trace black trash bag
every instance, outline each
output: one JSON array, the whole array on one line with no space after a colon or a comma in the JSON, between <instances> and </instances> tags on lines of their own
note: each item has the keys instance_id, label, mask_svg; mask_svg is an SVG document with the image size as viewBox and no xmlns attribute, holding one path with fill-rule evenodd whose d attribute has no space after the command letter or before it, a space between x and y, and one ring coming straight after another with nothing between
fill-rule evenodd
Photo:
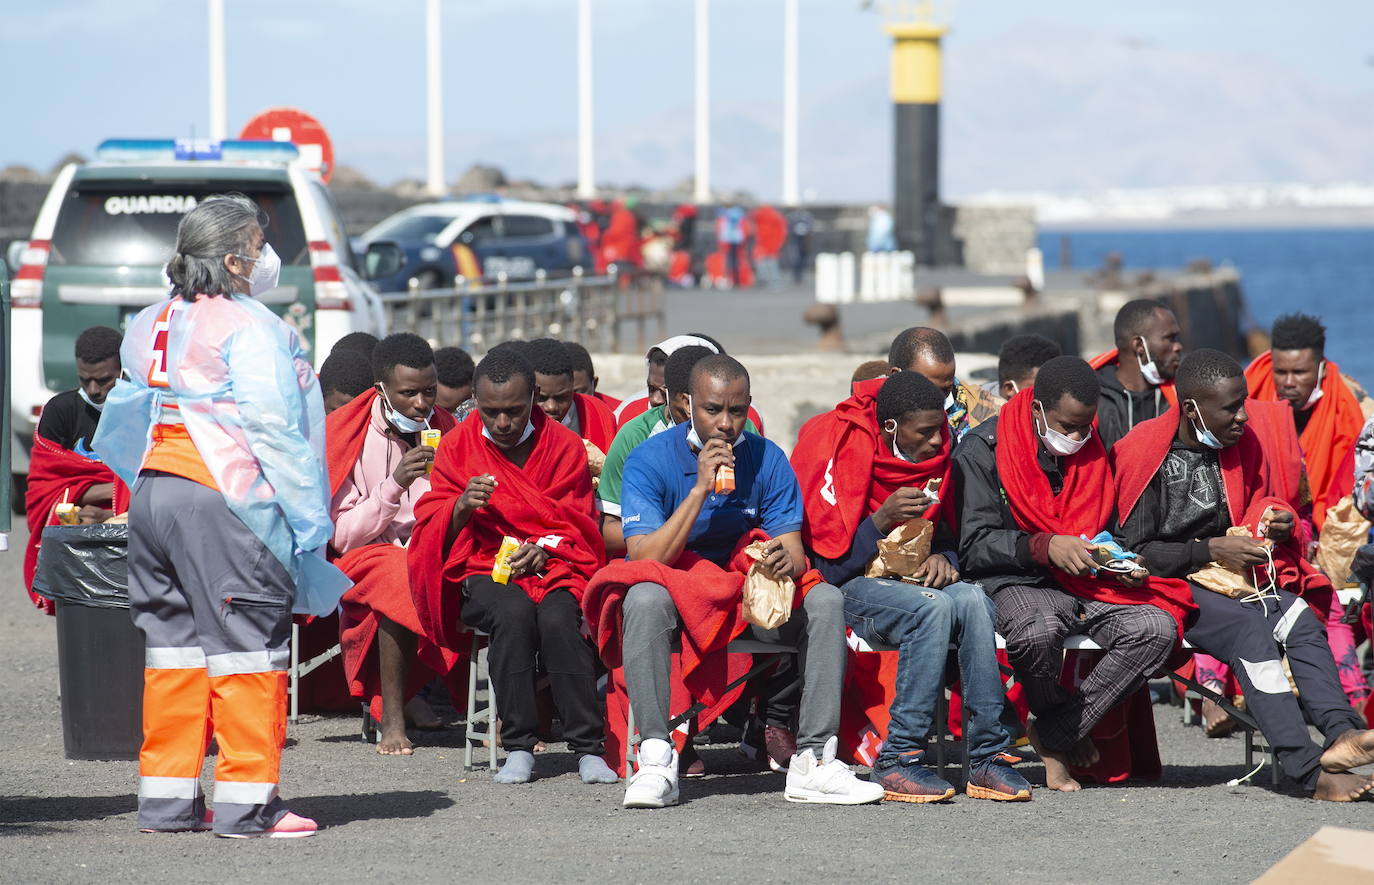
<instances>
[{"instance_id":1,"label":"black trash bag","mask_svg":"<svg viewBox=\"0 0 1374 885\"><path fill-rule=\"evenodd\" d=\"M61 603L98 608L128 609L127 573L128 524L93 524L77 526L51 526L44 528L33 588L36 593Z\"/></svg>"}]
</instances>

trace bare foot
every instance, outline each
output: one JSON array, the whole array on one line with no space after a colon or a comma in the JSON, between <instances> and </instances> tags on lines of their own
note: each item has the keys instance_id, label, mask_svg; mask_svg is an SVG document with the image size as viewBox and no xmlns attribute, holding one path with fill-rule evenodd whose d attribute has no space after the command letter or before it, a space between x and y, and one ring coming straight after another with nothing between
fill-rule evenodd
<instances>
[{"instance_id":1,"label":"bare foot","mask_svg":"<svg viewBox=\"0 0 1374 885\"><path fill-rule=\"evenodd\" d=\"M416 696L404 705L404 713L406 722L417 729L426 730L435 730L442 727L443 723L430 706L423 698Z\"/></svg>"},{"instance_id":2,"label":"bare foot","mask_svg":"<svg viewBox=\"0 0 1374 885\"><path fill-rule=\"evenodd\" d=\"M406 735L403 725L393 725L383 724L380 737L376 749L377 753L381 755L413 755L413 745Z\"/></svg>"},{"instance_id":3,"label":"bare foot","mask_svg":"<svg viewBox=\"0 0 1374 885\"><path fill-rule=\"evenodd\" d=\"M546 745L541 741L537 742L532 751L532 752L537 754L545 752L547 749Z\"/></svg>"},{"instance_id":4,"label":"bare foot","mask_svg":"<svg viewBox=\"0 0 1374 885\"><path fill-rule=\"evenodd\" d=\"M1336 802L1350 802L1358 800L1374 788L1374 778L1369 778L1349 773L1320 772L1313 795L1313 799Z\"/></svg>"},{"instance_id":5,"label":"bare foot","mask_svg":"<svg viewBox=\"0 0 1374 885\"><path fill-rule=\"evenodd\" d=\"M1201 705L1201 717L1205 735L1209 738L1222 738L1231 734L1237 726L1237 723L1225 709L1210 699L1205 699Z\"/></svg>"},{"instance_id":6,"label":"bare foot","mask_svg":"<svg viewBox=\"0 0 1374 885\"><path fill-rule=\"evenodd\" d=\"M1027 727L1027 735L1033 747L1043 762L1045 768L1047 788L1063 792L1076 792L1082 789L1081 784L1072 777L1069 770L1069 762L1066 754L1047 749L1041 741L1035 723L1031 722Z\"/></svg>"},{"instance_id":7,"label":"bare foot","mask_svg":"<svg viewBox=\"0 0 1374 885\"><path fill-rule=\"evenodd\" d=\"M1089 768L1100 761L1100 752L1089 736L1085 737L1065 754L1071 765L1080 768Z\"/></svg>"},{"instance_id":8,"label":"bare foot","mask_svg":"<svg viewBox=\"0 0 1374 885\"><path fill-rule=\"evenodd\" d=\"M1374 729L1353 729L1340 735L1332 745L1322 754L1320 761L1323 769L1328 772L1342 772L1374 762Z\"/></svg>"}]
</instances>

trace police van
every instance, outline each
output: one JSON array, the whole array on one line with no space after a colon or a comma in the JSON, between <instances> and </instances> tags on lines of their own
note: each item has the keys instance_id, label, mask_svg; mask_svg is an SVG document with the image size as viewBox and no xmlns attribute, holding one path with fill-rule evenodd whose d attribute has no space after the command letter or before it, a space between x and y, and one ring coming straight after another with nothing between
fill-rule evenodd
<instances>
[{"instance_id":1,"label":"police van","mask_svg":"<svg viewBox=\"0 0 1374 885\"><path fill-rule=\"evenodd\" d=\"M260 141L195 142L167 140L108 140L100 145L92 162L65 166L57 177L42 206L12 283L12 410L15 441L13 471L27 472L27 452L42 407L55 392L78 386L72 350L77 336L89 326L104 325L123 330L128 320L141 309L166 297L170 287L163 268L173 253L178 225L184 214L211 194L242 193L257 203L269 218L264 235L282 261L279 286L257 298L297 329L317 368L339 337L354 331L384 333L384 314L376 292L357 269L342 220L322 179L302 165L294 144Z\"/></svg>"}]
</instances>

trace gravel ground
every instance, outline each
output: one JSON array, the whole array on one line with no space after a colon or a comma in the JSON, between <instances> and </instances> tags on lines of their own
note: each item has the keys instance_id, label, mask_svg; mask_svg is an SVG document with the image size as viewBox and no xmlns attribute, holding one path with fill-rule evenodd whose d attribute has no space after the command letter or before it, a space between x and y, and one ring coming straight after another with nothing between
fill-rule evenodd
<instances>
[{"instance_id":1,"label":"gravel ground","mask_svg":"<svg viewBox=\"0 0 1374 885\"><path fill-rule=\"evenodd\" d=\"M1073 796L1040 791L1029 805L959 799L944 806L802 807L783 801L781 776L752 772L731 746L707 747L702 756L717 775L684 784L682 806L657 812L622 810L620 786L584 786L576 777L574 759L557 744L539 758L539 781L520 787L495 786L486 772L463 772L458 731L412 734L420 746L413 758L380 758L356 739L356 717L311 716L292 728L282 774L283 792L295 810L318 819L324 829L316 838L298 841L232 841L196 834L148 836L135 832L136 763L69 761L63 755L53 623L30 609L19 578L24 529L19 525L0 564L6 590L0 596L0 669L12 675L4 684L0 747L0 880L15 882L261 881L265 874L282 881L500 881L563 882L735 880L790 882L857 879L953 882L1249 882L1324 824L1374 830L1374 807L1320 804L1267 786L1226 787L1224 781L1243 775L1241 739L1204 740L1198 729L1181 727L1176 707L1155 708L1166 773L1159 784L1089 789ZM1044 776L1038 764L1023 766L1034 783Z\"/></svg>"}]
</instances>

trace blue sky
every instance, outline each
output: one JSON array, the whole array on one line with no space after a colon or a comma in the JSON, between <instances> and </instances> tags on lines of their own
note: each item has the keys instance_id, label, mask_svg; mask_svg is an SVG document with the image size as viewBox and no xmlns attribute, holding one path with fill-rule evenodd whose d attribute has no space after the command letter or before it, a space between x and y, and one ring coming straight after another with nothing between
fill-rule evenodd
<instances>
[{"instance_id":1,"label":"blue sky","mask_svg":"<svg viewBox=\"0 0 1374 885\"><path fill-rule=\"evenodd\" d=\"M204 134L208 127L204 0L20 0L5 12L0 48L7 73L5 132L0 138L0 165L23 164L45 170L69 149L87 153L104 137ZM226 0L229 122L233 132L260 108L295 105L318 116L334 136L339 162L358 166L383 183L424 170L424 0L302 0ZM1249 54L1289 69L1318 85L1355 93L1374 94L1374 7L1366 0L1320 0L1299 5L1235 0L1162 0L1156 2L964 0L954 6L947 52L997 37L1026 22L1117 35L1164 48ZM502 162L479 152L504 139L534 141L570 135L575 129L575 0L448 0L444 3L446 152L450 179L473 161ZM691 115L692 0L593 0L597 130L608 133L674 111ZM782 0L713 0L712 9L713 100L724 106L776 103L780 96ZM857 0L801 0L801 89L803 98L884 74L888 56L879 13L861 10ZM614 170L598 168L598 178L615 179Z\"/></svg>"}]
</instances>

